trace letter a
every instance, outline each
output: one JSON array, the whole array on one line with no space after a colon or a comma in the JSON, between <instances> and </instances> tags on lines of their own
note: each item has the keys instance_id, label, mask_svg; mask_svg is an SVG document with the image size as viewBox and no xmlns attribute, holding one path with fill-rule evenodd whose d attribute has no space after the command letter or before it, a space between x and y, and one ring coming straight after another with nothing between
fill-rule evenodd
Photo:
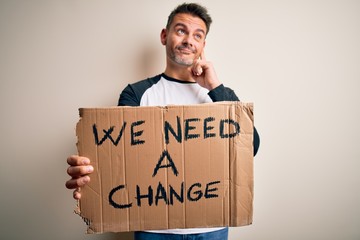
<instances>
[{"instance_id":1,"label":"letter a","mask_svg":"<svg viewBox=\"0 0 360 240\"><path fill-rule=\"evenodd\" d=\"M172 160L172 159L167 150L164 150L160 157L160 158L154 170L152 177L156 177L155 176L160 168L166 168L171 167L173 171L176 176L178 175L178 172L174 163ZM169 164L165 165L161 165L162 162L165 157L167 157Z\"/></svg>"}]
</instances>

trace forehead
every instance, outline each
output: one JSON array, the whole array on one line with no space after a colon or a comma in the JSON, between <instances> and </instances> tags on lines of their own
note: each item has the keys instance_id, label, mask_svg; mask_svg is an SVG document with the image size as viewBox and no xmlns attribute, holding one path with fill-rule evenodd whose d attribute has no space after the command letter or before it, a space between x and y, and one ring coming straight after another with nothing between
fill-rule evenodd
<instances>
[{"instance_id":1,"label":"forehead","mask_svg":"<svg viewBox=\"0 0 360 240\"><path fill-rule=\"evenodd\" d=\"M206 32L206 25L204 21L200 18L196 16L191 15L189 14L182 13L175 15L172 23L171 26L172 27L176 26L180 24L184 25L188 28L196 30L200 30Z\"/></svg>"}]
</instances>

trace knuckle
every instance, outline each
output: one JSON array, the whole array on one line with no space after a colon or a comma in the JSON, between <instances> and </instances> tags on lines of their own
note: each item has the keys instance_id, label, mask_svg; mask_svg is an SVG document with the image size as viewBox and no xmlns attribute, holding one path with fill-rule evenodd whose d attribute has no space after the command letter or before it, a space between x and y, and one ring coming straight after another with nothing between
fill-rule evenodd
<instances>
[{"instance_id":1,"label":"knuckle","mask_svg":"<svg viewBox=\"0 0 360 240\"><path fill-rule=\"evenodd\" d=\"M80 167L79 170L79 174L82 175L87 174L87 172L86 167Z\"/></svg>"},{"instance_id":2,"label":"knuckle","mask_svg":"<svg viewBox=\"0 0 360 240\"><path fill-rule=\"evenodd\" d=\"M72 166L68 167L67 171L68 175L73 176L76 174L76 168Z\"/></svg>"},{"instance_id":3,"label":"knuckle","mask_svg":"<svg viewBox=\"0 0 360 240\"><path fill-rule=\"evenodd\" d=\"M66 188L71 189L75 188L74 187L74 185L72 180L73 179L69 180L65 183Z\"/></svg>"},{"instance_id":4,"label":"knuckle","mask_svg":"<svg viewBox=\"0 0 360 240\"><path fill-rule=\"evenodd\" d=\"M87 176L83 176L85 177L82 177L78 179L77 179L76 183L77 181L77 187L81 187L85 185L86 185L89 180L89 177Z\"/></svg>"},{"instance_id":5,"label":"knuckle","mask_svg":"<svg viewBox=\"0 0 360 240\"><path fill-rule=\"evenodd\" d=\"M72 176L76 176L78 171L77 172L77 168L72 166L70 166L67 170L68 175Z\"/></svg>"},{"instance_id":6,"label":"knuckle","mask_svg":"<svg viewBox=\"0 0 360 240\"><path fill-rule=\"evenodd\" d=\"M67 159L67 163L70 165L72 161L72 156L69 156Z\"/></svg>"},{"instance_id":7,"label":"knuckle","mask_svg":"<svg viewBox=\"0 0 360 240\"><path fill-rule=\"evenodd\" d=\"M77 161L78 157L79 156L73 155L69 156L67 159L67 163L72 166L77 165L78 159Z\"/></svg>"}]
</instances>

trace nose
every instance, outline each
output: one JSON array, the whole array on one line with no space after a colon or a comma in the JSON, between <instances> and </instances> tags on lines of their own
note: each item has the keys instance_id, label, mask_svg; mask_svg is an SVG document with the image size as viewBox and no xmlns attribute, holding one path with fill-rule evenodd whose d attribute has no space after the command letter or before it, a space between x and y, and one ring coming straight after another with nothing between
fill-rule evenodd
<instances>
[{"instance_id":1,"label":"nose","mask_svg":"<svg viewBox=\"0 0 360 240\"><path fill-rule=\"evenodd\" d=\"M184 46L191 47L193 47L193 41L189 35L185 35L182 42Z\"/></svg>"}]
</instances>

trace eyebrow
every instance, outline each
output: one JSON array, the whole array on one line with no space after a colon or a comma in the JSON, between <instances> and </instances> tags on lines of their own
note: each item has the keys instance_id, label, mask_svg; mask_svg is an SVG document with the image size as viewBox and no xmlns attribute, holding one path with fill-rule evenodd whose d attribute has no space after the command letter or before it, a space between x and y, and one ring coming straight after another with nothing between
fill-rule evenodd
<instances>
[{"instance_id":1,"label":"eyebrow","mask_svg":"<svg viewBox=\"0 0 360 240\"><path fill-rule=\"evenodd\" d=\"M185 24L181 23L176 23L178 24L175 24L174 28L179 27L177 26L183 27L187 29L188 28ZM199 28L194 31L198 32L202 32L205 36L206 35L205 31L203 29Z\"/></svg>"}]
</instances>

